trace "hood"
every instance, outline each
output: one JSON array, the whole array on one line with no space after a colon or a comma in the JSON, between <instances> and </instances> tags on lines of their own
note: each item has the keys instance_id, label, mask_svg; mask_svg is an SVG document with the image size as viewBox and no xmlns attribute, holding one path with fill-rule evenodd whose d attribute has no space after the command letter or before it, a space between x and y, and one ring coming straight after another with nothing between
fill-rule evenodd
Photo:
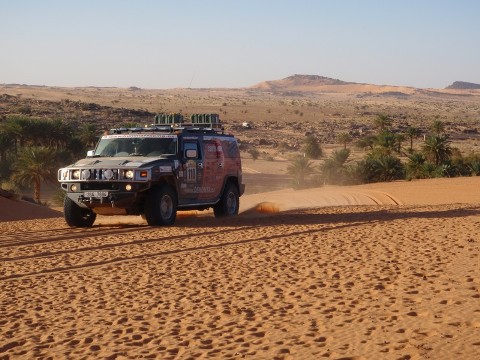
<instances>
[{"instance_id":1,"label":"hood","mask_svg":"<svg viewBox=\"0 0 480 360\"><path fill-rule=\"evenodd\" d=\"M118 167L140 167L143 165L154 162L159 160L158 158L144 157L135 157L133 160L130 156L129 158L123 157L115 158L104 157L100 158L88 158L82 159L71 165L73 167L96 167L100 168L107 167L105 168Z\"/></svg>"}]
</instances>

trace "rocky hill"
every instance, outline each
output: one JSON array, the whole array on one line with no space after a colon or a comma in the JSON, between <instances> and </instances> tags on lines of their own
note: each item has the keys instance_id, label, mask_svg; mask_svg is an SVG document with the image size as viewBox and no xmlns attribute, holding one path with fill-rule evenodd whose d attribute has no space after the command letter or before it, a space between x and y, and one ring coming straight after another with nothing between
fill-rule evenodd
<instances>
[{"instance_id":1,"label":"rocky hill","mask_svg":"<svg viewBox=\"0 0 480 360\"><path fill-rule=\"evenodd\" d=\"M367 84L352 82L348 82L337 79L316 75L302 75L296 74L280 80L265 81L252 86L251 89L269 91L277 94L288 95L295 95L301 93L309 92L316 93L320 92L341 93L377 93L394 92L406 94L411 94L415 93L416 89L411 87Z\"/></svg>"},{"instance_id":2,"label":"rocky hill","mask_svg":"<svg viewBox=\"0 0 480 360\"><path fill-rule=\"evenodd\" d=\"M480 89L480 84L473 83L460 81L455 81L454 83L446 87L446 89L466 90L475 89Z\"/></svg>"},{"instance_id":3,"label":"rocky hill","mask_svg":"<svg viewBox=\"0 0 480 360\"><path fill-rule=\"evenodd\" d=\"M280 80L265 81L253 86L254 88L263 89L269 89L273 90L280 89L296 88L303 87L312 87L330 85L341 85L354 84L339 80L323 76L313 75L304 75L296 74Z\"/></svg>"}]
</instances>

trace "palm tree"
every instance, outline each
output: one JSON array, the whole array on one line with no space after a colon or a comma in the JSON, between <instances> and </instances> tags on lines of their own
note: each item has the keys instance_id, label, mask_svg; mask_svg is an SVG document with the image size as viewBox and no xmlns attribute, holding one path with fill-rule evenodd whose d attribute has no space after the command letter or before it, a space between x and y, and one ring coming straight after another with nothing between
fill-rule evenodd
<instances>
[{"instance_id":1,"label":"palm tree","mask_svg":"<svg viewBox=\"0 0 480 360\"><path fill-rule=\"evenodd\" d=\"M330 157L320 166L321 173L326 183L332 184L334 183L339 184L343 184L348 182L348 178L347 169L345 165L347 162L350 155L350 150L348 149L335 150Z\"/></svg>"},{"instance_id":2,"label":"palm tree","mask_svg":"<svg viewBox=\"0 0 480 360\"><path fill-rule=\"evenodd\" d=\"M99 137L96 126L92 124L84 124L80 129L79 137L84 144L89 148L93 148L97 142Z\"/></svg>"},{"instance_id":3,"label":"palm tree","mask_svg":"<svg viewBox=\"0 0 480 360\"><path fill-rule=\"evenodd\" d=\"M58 150L63 147L65 147L71 142L72 138L72 129L71 125L66 123L59 119L56 119L48 122L48 127L51 132L50 141L44 142L43 145L48 146L54 146L56 150Z\"/></svg>"},{"instance_id":4,"label":"palm tree","mask_svg":"<svg viewBox=\"0 0 480 360\"><path fill-rule=\"evenodd\" d=\"M40 199L41 183L45 181L54 181L57 169L55 163L55 153L50 147L35 147L24 148L14 164L13 169L12 180L20 185L29 186L33 186L34 194L34 200L38 203L40 203Z\"/></svg>"},{"instance_id":5,"label":"palm tree","mask_svg":"<svg viewBox=\"0 0 480 360\"><path fill-rule=\"evenodd\" d=\"M423 154L418 152L415 152L408 156L409 161L407 162L406 167L406 172L409 179L419 179L427 177L427 175L425 172L425 168L424 163L425 165L426 160Z\"/></svg>"},{"instance_id":6,"label":"palm tree","mask_svg":"<svg viewBox=\"0 0 480 360\"><path fill-rule=\"evenodd\" d=\"M397 151L398 147L398 139L396 135L397 134L395 134L389 130L382 130L380 132L375 139L375 143L380 149L384 154L390 154L394 151Z\"/></svg>"},{"instance_id":7,"label":"palm tree","mask_svg":"<svg viewBox=\"0 0 480 360\"><path fill-rule=\"evenodd\" d=\"M396 149L397 153L399 153L401 152L401 148L402 144L405 140L405 135L400 133L396 133L398 134L395 134L395 140L397 148Z\"/></svg>"},{"instance_id":8,"label":"palm tree","mask_svg":"<svg viewBox=\"0 0 480 360\"><path fill-rule=\"evenodd\" d=\"M431 129L434 134L438 136L440 136L445 130L445 125L442 121L437 118L432 122L431 127Z\"/></svg>"},{"instance_id":9,"label":"palm tree","mask_svg":"<svg viewBox=\"0 0 480 360\"><path fill-rule=\"evenodd\" d=\"M364 150L367 149L373 149L376 140L376 136L374 135L369 135L367 136L358 140L357 141L355 145L356 147Z\"/></svg>"},{"instance_id":10,"label":"palm tree","mask_svg":"<svg viewBox=\"0 0 480 360\"><path fill-rule=\"evenodd\" d=\"M378 114L374 121L375 126L381 130L382 131L387 129L391 126L392 122L392 121L388 115L384 114Z\"/></svg>"},{"instance_id":11,"label":"palm tree","mask_svg":"<svg viewBox=\"0 0 480 360\"><path fill-rule=\"evenodd\" d=\"M322 150L316 138L312 135L308 135L305 139L304 143L305 143L304 151L306 156L312 159L317 159L322 156Z\"/></svg>"},{"instance_id":12,"label":"palm tree","mask_svg":"<svg viewBox=\"0 0 480 360\"><path fill-rule=\"evenodd\" d=\"M420 135L420 131L419 129L412 126L408 126L405 131L405 134L409 137L410 141L410 151L414 150L413 149L413 139Z\"/></svg>"},{"instance_id":13,"label":"palm tree","mask_svg":"<svg viewBox=\"0 0 480 360\"><path fill-rule=\"evenodd\" d=\"M368 182L378 182L391 181L403 178L404 168L401 162L397 157L387 154L371 154L366 157L365 163L365 168L366 178Z\"/></svg>"},{"instance_id":14,"label":"palm tree","mask_svg":"<svg viewBox=\"0 0 480 360\"><path fill-rule=\"evenodd\" d=\"M7 115L6 121L1 124L0 130L8 136L13 142L14 150L15 155L18 150L18 143L22 136L23 130L22 126L18 120L18 116L11 115Z\"/></svg>"},{"instance_id":15,"label":"palm tree","mask_svg":"<svg viewBox=\"0 0 480 360\"><path fill-rule=\"evenodd\" d=\"M338 142L344 145L344 149L348 148L347 147L347 143L349 143L353 140L352 139L351 135L347 132L343 132L337 135L337 142Z\"/></svg>"},{"instance_id":16,"label":"palm tree","mask_svg":"<svg viewBox=\"0 0 480 360\"><path fill-rule=\"evenodd\" d=\"M12 150L14 143L12 139L8 134L4 132L0 132L0 162L2 162L7 159L6 158L6 154L11 150Z\"/></svg>"},{"instance_id":17,"label":"palm tree","mask_svg":"<svg viewBox=\"0 0 480 360\"><path fill-rule=\"evenodd\" d=\"M428 160L433 161L436 166L438 166L443 163L447 161L450 157L452 153L452 149L450 146L450 141L446 135L441 136L428 136L423 147L423 152Z\"/></svg>"},{"instance_id":18,"label":"palm tree","mask_svg":"<svg viewBox=\"0 0 480 360\"><path fill-rule=\"evenodd\" d=\"M287 173L293 176L295 186L300 188L305 186L306 178L310 175L314 173L313 163L306 157L302 156L298 156L291 160L287 168Z\"/></svg>"}]
</instances>

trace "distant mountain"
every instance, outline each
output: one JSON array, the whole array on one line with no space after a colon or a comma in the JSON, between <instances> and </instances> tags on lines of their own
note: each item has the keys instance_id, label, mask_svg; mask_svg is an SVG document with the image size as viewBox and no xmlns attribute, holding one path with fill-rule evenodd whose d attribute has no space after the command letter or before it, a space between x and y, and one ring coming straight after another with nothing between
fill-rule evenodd
<instances>
[{"instance_id":1,"label":"distant mountain","mask_svg":"<svg viewBox=\"0 0 480 360\"><path fill-rule=\"evenodd\" d=\"M345 93L402 93L402 95L413 94L416 88L400 86L378 85L350 82L340 80L318 75L304 75L296 74L280 80L266 81L257 84L251 87L251 89L265 90L285 94L300 94L304 92L322 92Z\"/></svg>"},{"instance_id":2,"label":"distant mountain","mask_svg":"<svg viewBox=\"0 0 480 360\"><path fill-rule=\"evenodd\" d=\"M471 89L480 89L480 84L473 83L460 81L455 81L454 83L446 87L446 89L456 89L460 90Z\"/></svg>"},{"instance_id":3,"label":"distant mountain","mask_svg":"<svg viewBox=\"0 0 480 360\"><path fill-rule=\"evenodd\" d=\"M280 80L266 81L260 83L254 86L254 88L269 89L274 90L290 88L302 88L306 87L309 88L321 86L336 85L341 85L354 84L339 80L323 76L313 75L304 75L296 74Z\"/></svg>"}]
</instances>

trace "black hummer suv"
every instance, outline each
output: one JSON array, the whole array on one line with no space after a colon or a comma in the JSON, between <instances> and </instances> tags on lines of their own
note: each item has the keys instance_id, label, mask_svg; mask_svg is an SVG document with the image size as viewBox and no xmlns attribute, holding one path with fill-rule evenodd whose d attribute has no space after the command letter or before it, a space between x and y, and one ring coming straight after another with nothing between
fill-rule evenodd
<instances>
[{"instance_id":1,"label":"black hummer suv","mask_svg":"<svg viewBox=\"0 0 480 360\"><path fill-rule=\"evenodd\" d=\"M125 128L113 129L107 134L101 137L95 149L88 152L87 157L59 170L58 177L61 187L66 193L64 204L64 216L68 225L74 227L89 227L93 225L97 214L106 215L142 215L149 225L171 225L175 222L177 210L204 210L212 207L216 217L237 215L239 208L239 198L243 193L241 161L237 142L234 136L224 134L217 114L192 114L190 124L184 123L183 116L176 114L160 114L155 117L155 124L144 128Z\"/></svg>"}]
</instances>

